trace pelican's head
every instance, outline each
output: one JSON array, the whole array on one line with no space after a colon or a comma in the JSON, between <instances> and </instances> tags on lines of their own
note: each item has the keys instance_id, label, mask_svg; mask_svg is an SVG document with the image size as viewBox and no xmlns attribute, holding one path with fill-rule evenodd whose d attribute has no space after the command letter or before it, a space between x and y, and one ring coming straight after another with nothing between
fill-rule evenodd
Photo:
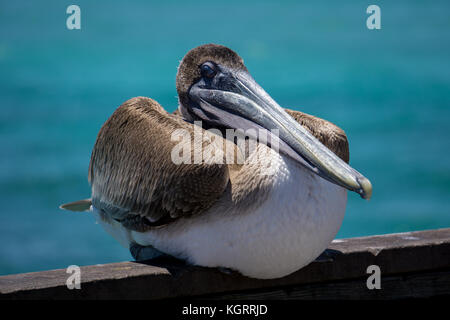
<instances>
[{"instance_id":1,"label":"pelican's head","mask_svg":"<svg viewBox=\"0 0 450 320\"><path fill-rule=\"evenodd\" d=\"M349 190L357 192L364 198L369 199L372 192L372 187L369 180L338 157L297 122L264 91L251 76L239 55L230 49L221 45L207 44L193 49L186 54L179 67L176 80L176 84L180 103L180 112L187 121L192 122L199 119L208 127L240 129L246 132L251 128L256 134L255 138L260 140L264 137L268 141L277 141L280 152L294 159L313 172L326 179ZM278 137L273 133L278 132Z\"/></svg>"}]
</instances>

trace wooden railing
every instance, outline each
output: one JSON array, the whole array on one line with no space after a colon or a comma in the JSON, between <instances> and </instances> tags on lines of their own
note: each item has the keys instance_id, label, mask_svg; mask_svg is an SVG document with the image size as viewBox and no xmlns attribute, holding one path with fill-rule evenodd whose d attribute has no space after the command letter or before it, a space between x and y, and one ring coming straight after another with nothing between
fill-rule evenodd
<instances>
[{"instance_id":1,"label":"wooden railing","mask_svg":"<svg viewBox=\"0 0 450 320\"><path fill-rule=\"evenodd\" d=\"M174 261L126 262L80 267L80 289L68 289L66 283L69 276L65 269L0 276L0 299L165 299L189 297L191 299L389 299L433 297L450 297L450 229L443 229L334 240L327 251L312 263L304 268L286 277L272 280L260 280L244 277L236 273L225 273L217 269L186 266ZM370 289L376 281L378 267L380 272L379 284L381 289L374 288Z\"/></svg>"}]
</instances>

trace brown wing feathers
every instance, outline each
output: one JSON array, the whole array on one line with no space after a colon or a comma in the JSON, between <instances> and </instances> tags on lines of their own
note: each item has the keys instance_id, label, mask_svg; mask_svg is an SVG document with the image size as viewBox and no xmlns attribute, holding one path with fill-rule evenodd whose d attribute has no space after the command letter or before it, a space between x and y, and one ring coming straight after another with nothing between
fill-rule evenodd
<instances>
[{"instance_id":1,"label":"brown wing feathers","mask_svg":"<svg viewBox=\"0 0 450 320\"><path fill-rule=\"evenodd\" d=\"M227 164L186 164L176 165L171 160L171 150L178 141L171 141L171 134L173 130L182 128L192 133L192 125L188 124L176 116L168 114L159 104L148 98L138 97L128 101L118 108L103 126L100 131L92 153L89 171L89 180L92 186L92 200L95 207L102 210L113 218L123 222L125 226L135 229L144 228L146 224L161 224L183 215L195 214L210 206L224 190L229 180ZM143 215L147 218L142 220Z\"/></svg>"},{"instance_id":2,"label":"brown wing feathers","mask_svg":"<svg viewBox=\"0 0 450 320\"><path fill-rule=\"evenodd\" d=\"M117 109L100 130L91 157L89 172L89 181L92 186L92 204L103 213L106 218L112 218L122 222L125 227L142 232L152 226L163 225L181 216L186 216L198 213L211 206L224 191L229 181L229 172L226 164L186 164L176 165L171 160L171 152L177 141L171 141L171 133L177 129L183 129L193 134L193 126L183 121L177 113L169 114L154 100L142 97L129 100ZM349 158L348 143L344 131L328 121L296 111L285 109L293 118L308 129L311 133L346 162ZM193 140L189 140L194 150Z\"/></svg>"},{"instance_id":3,"label":"brown wing feathers","mask_svg":"<svg viewBox=\"0 0 450 320\"><path fill-rule=\"evenodd\" d=\"M299 123L309 130L319 141L336 154L340 158L347 163L349 162L349 147L347 138L345 132L341 128L326 120L301 112L288 109L284 110L289 114Z\"/></svg>"}]
</instances>

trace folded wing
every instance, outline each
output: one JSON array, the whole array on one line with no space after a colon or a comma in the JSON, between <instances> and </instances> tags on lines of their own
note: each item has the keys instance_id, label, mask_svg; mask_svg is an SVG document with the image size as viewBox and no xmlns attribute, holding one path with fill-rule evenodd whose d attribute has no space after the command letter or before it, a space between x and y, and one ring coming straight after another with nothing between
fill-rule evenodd
<instances>
[{"instance_id":1,"label":"folded wing","mask_svg":"<svg viewBox=\"0 0 450 320\"><path fill-rule=\"evenodd\" d=\"M127 101L117 109L100 130L91 157L89 172L89 181L92 187L92 202L94 207L100 211L105 219L111 218L121 222L125 227L142 232L148 228L166 224L180 217L198 214L211 206L224 191L229 181L229 172L225 161L217 161L217 157L213 159L207 155L201 156L201 163L194 163L193 150L200 147L198 143L222 145L227 143L217 135L208 141L194 140L194 127L177 116L166 112L157 102L148 98L138 97ZM181 150L193 151L189 154L190 163L174 163L172 153L176 145ZM182 133L173 136L175 132ZM206 134L201 128L201 133Z\"/></svg>"}]
</instances>

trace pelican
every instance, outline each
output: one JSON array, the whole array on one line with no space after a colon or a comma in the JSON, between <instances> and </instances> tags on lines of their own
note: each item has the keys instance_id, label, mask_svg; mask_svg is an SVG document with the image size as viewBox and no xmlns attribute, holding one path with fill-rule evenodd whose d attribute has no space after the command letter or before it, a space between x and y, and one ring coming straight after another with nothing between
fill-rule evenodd
<instances>
[{"instance_id":1,"label":"pelican","mask_svg":"<svg viewBox=\"0 0 450 320\"><path fill-rule=\"evenodd\" d=\"M183 260L188 264L234 270L248 277L264 279L277 278L291 274L310 263L324 251L336 235L343 221L347 200L347 190L358 193L362 198L369 199L373 190L370 181L349 165L349 151L347 137L342 129L328 121L297 111L282 108L255 82L238 54L223 45L208 44L191 49L180 62L176 78L176 85L179 101L178 109L172 114L167 112L154 100L144 97L132 98L121 105L102 126L91 155L88 178L91 188L91 198L62 205L63 209L91 212L102 227L131 252L134 259L143 260L165 255ZM202 152L207 155L199 161L175 163L174 159L181 147L196 151L206 147L216 150L224 149L224 153ZM224 132L244 131L243 144L239 145L237 138L228 139ZM181 131L188 134L182 139L173 133ZM203 135L202 140L195 139L195 130ZM245 148L254 141L254 148ZM191 160L195 158L192 154L186 159ZM234 161L223 161L225 157Z\"/></svg>"}]
</instances>

